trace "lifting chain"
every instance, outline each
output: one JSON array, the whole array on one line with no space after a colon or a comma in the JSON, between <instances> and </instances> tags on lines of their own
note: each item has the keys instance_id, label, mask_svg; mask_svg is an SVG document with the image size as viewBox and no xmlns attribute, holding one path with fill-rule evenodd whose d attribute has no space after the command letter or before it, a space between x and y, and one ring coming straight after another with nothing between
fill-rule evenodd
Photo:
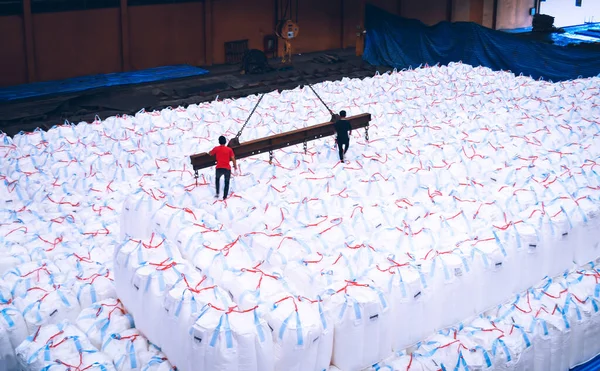
<instances>
[{"instance_id":1,"label":"lifting chain","mask_svg":"<svg viewBox=\"0 0 600 371\"><path fill-rule=\"evenodd\" d=\"M269 164L272 164L273 158L273 151L269 151Z\"/></svg>"},{"instance_id":2,"label":"lifting chain","mask_svg":"<svg viewBox=\"0 0 600 371\"><path fill-rule=\"evenodd\" d=\"M196 184L196 188L198 185L198 179L199 177L198 170L194 170L194 176Z\"/></svg>"},{"instance_id":3,"label":"lifting chain","mask_svg":"<svg viewBox=\"0 0 600 371\"><path fill-rule=\"evenodd\" d=\"M234 139L236 140L236 145L239 145L239 139L245 127L249 122L250 119L260 103L264 96L264 94L262 94L256 104L253 108L249 115L244 124L241 128L236 135Z\"/></svg>"},{"instance_id":4,"label":"lifting chain","mask_svg":"<svg viewBox=\"0 0 600 371\"><path fill-rule=\"evenodd\" d=\"M369 126L366 126L365 129L365 138L368 143L369 140Z\"/></svg>"},{"instance_id":5,"label":"lifting chain","mask_svg":"<svg viewBox=\"0 0 600 371\"><path fill-rule=\"evenodd\" d=\"M307 85L313 92L317 97L330 113L332 116L333 118L334 113L321 98L318 94L313 88L311 85L307 83Z\"/></svg>"},{"instance_id":6,"label":"lifting chain","mask_svg":"<svg viewBox=\"0 0 600 371\"><path fill-rule=\"evenodd\" d=\"M307 141L303 142L303 146L304 154L307 154L307 142L305 142Z\"/></svg>"}]
</instances>

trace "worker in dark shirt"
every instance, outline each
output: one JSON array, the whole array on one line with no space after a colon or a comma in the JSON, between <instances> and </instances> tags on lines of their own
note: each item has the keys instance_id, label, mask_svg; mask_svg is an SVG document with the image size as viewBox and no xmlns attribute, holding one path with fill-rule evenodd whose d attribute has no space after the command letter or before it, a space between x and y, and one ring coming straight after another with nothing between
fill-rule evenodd
<instances>
[{"instance_id":1,"label":"worker in dark shirt","mask_svg":"<svg viewBox=\"0 0 600 371\"><path fill-rule=\"evenodd\" d=\"M348 149L349 145L350 137L352 128L350 122L344 118L346 118L346 111L342 110L339 114L340 118L334 124L337 135L337 142L339 154L340 161L344 161L344 156Z\"/></svg>"},{"instance_id":2,"label":"worker in dark shirt","mask_svg":"<svg viewBox=\"0 0 600 371\"><path fill-rule=\"evenodd\" d=\"M224 200L228 197L231 173L230 161L232 161L234 169L237 169L236 159L233 151L230 147L226 146L226 138L223 136L219 136L219 146L214 147L208 154L216 157L216 193L215 198L219 198L220 182L221 175L225 177L223 200Z\"/></svg>"}]
</instances>

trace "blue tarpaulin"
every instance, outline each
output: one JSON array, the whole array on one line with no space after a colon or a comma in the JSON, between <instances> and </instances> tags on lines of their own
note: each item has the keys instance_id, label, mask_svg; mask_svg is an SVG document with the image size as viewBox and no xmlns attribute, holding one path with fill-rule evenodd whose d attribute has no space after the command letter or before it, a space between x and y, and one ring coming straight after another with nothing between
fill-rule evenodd
<instances>
[{"instance_id":1,"label":"blue tarpaulin","mask_svg":"<svg viewBox=\"0 0 600 371\"><path fill-rule=\"evenodd\" d=\"M73 93L97 88L123 85L144 83L203 75L208 73L208 71L200 68L188 65L175 65L148 69L132 72L115 73L86 76L57 81L52 81L26 84L4 88L0 88L0 101L10 101L14 100L60 93Z\"/></svg>"},{"instance_id":2,"label":"blue tarpaulin","mask_svg":"<svg viewBox=\"0 0 600 371\"><path fill-rule=\"evenodd\" d=\"M389 66L400 69L425 65L447 64L451 62L462 62L469 65L489 67L493 70L509 70L514 73L530 76L536 79L541 78L557 81L600 75L600 52L563 47L550 44L525 40L513 34L492 30L471 22L442 22L432 26L428 26L417 20L407 19L391 14L371 5L367 5L366 14L366 42L363 59L373 65Z\"/></svg>"},{"instance_id":3,"label":"blue tarpaulin","mask_svg":"<svg viewBox=\"0 0 600 371\"><path fill-rule=\"evenodd\" d=\"M571 371L596 371L600 370L600 355L590 361L584 364L571 369Z\"/></svg>"}]
</instances>

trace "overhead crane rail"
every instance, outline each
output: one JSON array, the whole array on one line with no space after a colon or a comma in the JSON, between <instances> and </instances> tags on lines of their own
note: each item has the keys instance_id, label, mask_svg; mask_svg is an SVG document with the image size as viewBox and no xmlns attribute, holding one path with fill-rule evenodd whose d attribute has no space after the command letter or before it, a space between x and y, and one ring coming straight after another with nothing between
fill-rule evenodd
<instances>
[{"instance_id":1,"label":"overhead crane rail","mask_svg":"<svg viewBox=\"0 0 600 371\"><path fill-rule=\"evenodd\" d=\"M273 156L272 152L275 150L299 144L305 143L325 137L335 135L335 130L332 121L320 124L311 126L287 132L253 140L239 144L230 142L228 146L232 148L237 159L245 158L264 153L269 153L271 161ZM205 152L190 156L191 163L195 171L213 166L215 165L216 161L214 157ZM345 118L350 122L353 131L365 127L367 141L368 139L368 130L371 117L371 113L367 113Z\"/></svg>"}]
</instances>

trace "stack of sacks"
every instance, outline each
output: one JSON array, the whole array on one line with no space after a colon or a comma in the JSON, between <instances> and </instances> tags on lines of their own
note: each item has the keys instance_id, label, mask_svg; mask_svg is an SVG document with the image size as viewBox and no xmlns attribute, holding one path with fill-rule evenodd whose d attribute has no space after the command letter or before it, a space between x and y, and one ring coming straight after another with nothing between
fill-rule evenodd
<instances>
[{"instance_id":1,"label":"stack of sacks","mask_svg":"<svg viewBox=\"0 0 600 371\"><path fill-rule=\"evenodd\" d=\"M538 287L533 288L519 294L512 300L488 312L488 316L481 315L473 320L466 321L458 326L443 330L408 349L409 356L401 352L392 358L373 366L373 370L398 369L399 365L410 365L409 369L424 367L421 361L426 359L428 363L435 364L435 368L463 370L475 369L492 370L565 370L588 361L597 355L600 350L600 342L597 335L600 324L600 304L596 281L600 276L597 269L592 265L546 281Z\"/></svg>"},{"instance_id":2,"label":"stack of sacks","mask_svg":"<svg viewBox=\"0 0 600 371\"><path fill-rule=\"evenodd\" d=\"M137 328L155 344L163 349L173 365L182 370L211 370L215 368L226 370L273 370L273 345L268 325L260 318L256 308L241 310L230 300L227 292L212 284L195 269L184 263L177 249L175 254L171 253L168 243L163 242L128 242L121 247L115 257L116 280L118 289L123 292L124 303L135 319ZM232 357L232 352L236 352L238 356Z\"/></svg>"},{"instance_id":3,"label":"stack of sacks","mask_svg":"<svg viewBox=\"0 0 600 371\"><path fill-rule=\"evenodd\" d=\"M6 273L2 278L5 286L10 288L14 306L20 310L27 324L29 335L39 326L46 324L55 324L66 319L74 321L81 310L79 303L69 287L68 276L60 270L54 263L46 261L25 264L14 268Z\"/></svg>"},{"instance_id":4,"label":"stack of sacks","mask_svg":"<svg viewBox=\"0 0 600 371\"><path fill-rule=\"evenodd\" d=\"M41 370L66 369L115 371L115 369L110 359L92 345L84 334L75 326L66 321L53 325L42 326L33 334L17 347L16 352L19 360L19 364L22 370Z\"/></svg>"},{"instance_id":5,"label":"stack of sacks","mask_svg":"<svg viewBox=\"0 0 600 371\"><path fill-rule=\"evenodd\" d=\"M221 280L221 286L228 290L240 310L257 310L260 316L265 319L273 334L274 358L275 369L298 370L322 370L328 366L331 359L333 340L333 333L332 324L320 298L312 299L301 295L308 290L299 290L285 280L281 273L260 263L251 267L225 273Z\"/></svg>"},{"instance_id":6,"label":"stack of sacks","mask_svg":"<svg viewBox=\"0 0 600 371\"><path fill-rule=\"evenodd\" d=\"M0 242L8 248L0 253L0 275L19 264L52 259L60 269L48 268L55 275L51 281L36 266L7 278L12 304L22 313L32 303L20 304L23 294L31 301L52 299L32 293L71 292L83 306L114 296L110 256L127 235L138 237L143 248L127 245L114 272L127 306L156 304L173 292L172 303L181 303L182 327L192 327L191 313L210 303L227 312L235 305L219 287L230 273L253 268L261 261L263 272L282 271L289 289L255 294L259 319L286 331L280 339L274 331L275 347L297 345L293 318L300 318L304 340L314 337L305 330L316 324L315 315L333 299L322 295L327 288L360 278L372 281L389 303L389 312L416 320L391 322L398 330L391 340L394 351L415 343L433 331L502 302L513 293L523 291L547 275L551 277L598 257L596 218L600 181L595 167L599 158L596 78L553 84L458 64L319 84L314 87L334 110L346 109L351 116L368 107L373 116L368 143L355 131L346 164L337 164L334 137L310 142L305 155L299 146L276 151L273 165L267 165L265 155L239 162L243 170L232 179L232 196L226 201L213 201L214 169L201 170L196 184L187 156L212 148L218 134L237 131L258 97L230 100L106 119L89 124L63 125L10 139L0 135L0 193L4 201L0 215ZM267 94L244 132L247 140L325 121L329 115L311 90L301 89ZM561 297L554 307L570 321L570 334L583 339L593 336L585 329L595 327L595 301L576 291L569 298L557 294L566 288L554 282L540 295ZM593 354L593 341L581 340L581 352L567 358L576 363ZM43 311L32 308L25 313L32 331L37 330L34 311L45 321ZM307 348L277 360L276 368L314 348ZM561 285L582 288L597 278L591 273L576 286L568 280ZM148 282L149 299L140 297L135 285ZM245 298L228 316L253 307ZM425 348L420 356L403 360L426 363ZM116 225L123 205L121 236ZM165 245L173 252L151 254ZM200 273L184 266L183 257ZM244 287L227 280L228 288ZM182 272L194 283L185 284ZM473 303L470 292L480 292ZM270 303L284 299L275 309ZM257 273L244 272L239 278Z\"/></svg>"}]
</instances>

